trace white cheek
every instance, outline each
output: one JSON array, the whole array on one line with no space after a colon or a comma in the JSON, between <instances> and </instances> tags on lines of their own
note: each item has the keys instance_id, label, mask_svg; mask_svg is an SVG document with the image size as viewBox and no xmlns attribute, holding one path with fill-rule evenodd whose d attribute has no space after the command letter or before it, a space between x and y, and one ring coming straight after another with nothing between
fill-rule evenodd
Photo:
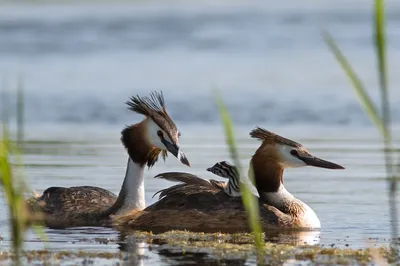
<instances>
[{"instance_id":1,"label":"white cheek","mask_svg":"<svg viewBox=\"0 0 400 266\"><path fill-rule=\"evenodd\" d=\"M148 124L148 131L150 143L158 148L166 150L164 149L166 149L160 138L157 133L160 129L161 130L157 124L151 120L150 120ZM164 135L165 137L165 134Z\"/></svg>"},{"instance_id":2,"label":"white cheek","mask_svg":"<svg viewBox=\"0 0 400 266\"><path fill-rule=\"evenodd\" d=\"M290 154L290 151L293 150L293 147L287 146L280 146L279 149L281 160L281 164L286 168L293 168L306 166L306 163L294 156Z\"/></svg>"}]
</instances>

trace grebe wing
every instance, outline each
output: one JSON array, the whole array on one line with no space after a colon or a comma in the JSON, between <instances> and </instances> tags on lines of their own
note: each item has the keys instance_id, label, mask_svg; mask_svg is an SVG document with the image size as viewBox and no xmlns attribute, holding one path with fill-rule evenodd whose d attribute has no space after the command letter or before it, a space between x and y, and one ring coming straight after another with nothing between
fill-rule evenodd
<instances>
[{"instance_id":1,"label":"grebe wing","mask_svg":"<svg viewBox=\"0 0 400 266\"><path fill-rule=\"evenodd\" d=\"M195 188L199 186L207 188L208 187L214 187L210 182L195 175L189 173L179 172L167 172L163 173L160 173L153 178L159 178L174 182L181 182L185 184L180 184L169 187L170 188L163 189L155 193L153 196L154 198L159 193L159 200L168 195L184 194L188 193L187 188ZM190 184L192 186L186 186Z\"/></svg>"},{"instance_id":2,"label":"grebe wing","mask_svg":"<svg viewBox=\"0 0 400 266\"><path fill-rule=\"evenodd\" d=\"M188 184L195 184L205 186L209 186L210 182L195 175L189 173L179 172L164 172L166 173L161 173L155 176L154 178L159 178L174 182L180 182Z\"/></svg>"}]
</instances>

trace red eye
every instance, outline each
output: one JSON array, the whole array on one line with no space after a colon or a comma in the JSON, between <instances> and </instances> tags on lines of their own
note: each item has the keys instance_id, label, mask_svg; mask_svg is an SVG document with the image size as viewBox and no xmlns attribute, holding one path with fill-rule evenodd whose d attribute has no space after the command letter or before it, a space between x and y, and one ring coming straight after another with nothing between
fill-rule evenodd
<instances>
[{"instance_id":1,"label":"red eye","mask_svg":"<svg viewBox=\"0 0 400 266\"><path fill-rule=\"evenodd\" d=\"M158 130L157 133L158 136L162 138L163 136L163 132L160 130Z\"/></svg>"}]
</instances>

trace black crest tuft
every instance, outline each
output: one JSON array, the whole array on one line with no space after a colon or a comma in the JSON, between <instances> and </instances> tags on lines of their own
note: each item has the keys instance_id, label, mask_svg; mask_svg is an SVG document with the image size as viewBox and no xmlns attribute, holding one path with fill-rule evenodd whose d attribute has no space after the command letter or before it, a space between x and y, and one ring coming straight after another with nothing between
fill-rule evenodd
<instances>
[{"instance_id":1,"label":"black crest tuft","mask_svg":"<svg viewBox=\"0 0 400 266\"><path fill-rule=\"evenodd\" d=\"M260 140L269 142L274 143L278 143L294 147L301 147L302 145L296 142L278 135L272 132L271 132L259 127L256 128L249 133L252 138L256 138Z\"/></svg>"},{"instance_id":2,"label":"black crest tuft","mask_svg":"<svg viewBox=\"0 0 400 266\"><path fill-rule=\"evenodd\" d=\"M130 110L147 116L151 116L154 112L159 113L164 113L166 112L165 107L165 103L163 95L163 94L164 93L155 91L150 94L150 97L140 97L139 95L135 96L131 96L130 101L125 102L129 107Z\"/></svg>"},{"instance_id":3,"label":"black crest tuft","mask_svg":"<svg viewBox=\"0 0 400 266\"><path fill-rule=\"evenodd\" d=\"M129 110L136 112L151 118L159 127L166 131L169 136L171 140L176 140L177 141L176 137L177 133L177 128L175 124L169 116L166 110L165 105L164 97L162 92L158 92L154 91L150 95L149 97L141 97L137 95L130 98L130 101L125 102L128 106Z\"/></svg>"}]
</instances>

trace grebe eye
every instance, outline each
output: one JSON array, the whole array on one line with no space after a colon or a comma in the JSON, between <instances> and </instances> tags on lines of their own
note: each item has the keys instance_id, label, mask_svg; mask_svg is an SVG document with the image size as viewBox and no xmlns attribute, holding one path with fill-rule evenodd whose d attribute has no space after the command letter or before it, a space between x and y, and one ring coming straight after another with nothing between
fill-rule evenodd
<instances>
[{"instance_id":1,"label":"grebe eye","mask_svg":"<svg viewBox=\"0 0 400 266\"><path fill-rule=\"evenodd\" d=\"M290 153L292 155L298 157L299 156L297 151L295 150L291 150Z\"/></svg>"},{"instance_id":2,"label":"grebe eye","mask_svg":"<svg viewBox=\"0 0 400 266\"><path fill-rule=\"evenodd\" d=\"M157 134L161 139L163 136L163 132L160 130L159 131L158 129Z\"/></svg>"}]
</instances>

